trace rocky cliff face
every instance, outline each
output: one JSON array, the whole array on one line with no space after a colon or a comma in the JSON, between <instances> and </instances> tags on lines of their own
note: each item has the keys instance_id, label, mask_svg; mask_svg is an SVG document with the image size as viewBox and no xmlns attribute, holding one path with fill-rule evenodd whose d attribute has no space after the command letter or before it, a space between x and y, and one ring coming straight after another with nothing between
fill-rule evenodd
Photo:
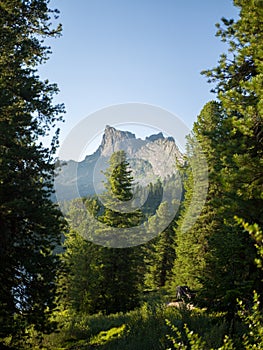
<instances>
[{"instance_id":1,"label":"rocky cliff face","mask_svg":"<svg viewBox=\"0 0 263 350\"><path fill-rule=\"evenodd\" d=\"M100 155L106 157L110 157L113 152L120 150L125 150L128 156L131 156L135 154L135 152L143 146L145 141L136 138L135 134L131 133L132 132L118 130L112 127L107 125L105 129L101 144L98 150L99 150Z\"/></svg>"},{"instance_id":2,"label":"rocky cliff face","mask_svg":"<svg viewBox=\"0 0 263 350\"><path fill-rule=\"evenodd\" d=\"M182 162L183 157L172 137L165 138L162 133L149 136L144 140L137 138L132 132L118 130L110 126L106 126L101 144L95 153L87 156L84 160L80 162L70 161L61 168L55 181L55 186L58 200L68 200L80 196L87 196L103 189L103 185L99 186L93 184L100 182L101 172L107 165L107 161L113 152L120 150L124 150L126 152L135 180L141 184L146 185L150 182L154 182L159 178L164 179L169 175L176 173L176 161Z\"/></svg>"}]
</instances>

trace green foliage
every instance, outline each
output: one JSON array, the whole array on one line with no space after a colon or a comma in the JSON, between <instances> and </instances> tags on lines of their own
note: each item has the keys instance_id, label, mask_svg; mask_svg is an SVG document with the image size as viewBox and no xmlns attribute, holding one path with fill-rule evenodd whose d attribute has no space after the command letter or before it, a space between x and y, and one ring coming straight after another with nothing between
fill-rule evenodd
<instances>
[{"instance_id":1,"label":"green foliage","mask_svg":"<svg viewBox=\"0 0 263 350\"><path fill-rule=\"evenodd\" d=\"M255 245L258 253L258 257L255 259L256 265L257 263L258 268L262 269L263 267L262 263L263 257L263 236L262 231L259 226L258 224L253 224L251 225L247 223L242 219L235 217L235 218L239 224L243 226L243 227L250 235L254 240L256 242Z\"/></svg>"},{"instance_id":2,"label":"green foliage","mask_svg":"<svg viewBox=\"0 0 263 350\"><path fill-rule=\"evenodd\" d=\"M130 247L119 249L120 248L111 248L105 247L101 250L100 263L100 274L102 281L100 288L103 294L104 302L104 311L108 314L131 309L138 305L138 299L143 276L141 273L142 256L140 247ZM118 228L123 229L140 225L142 218L142 214L139 210L131 211L126 211L122 209L126 202L132 199L133 178L124 151L119 151L112 154L109 164L109 167L105 173L107 181L105 184L104 203L105 209L99 220L104 224L106 228L99 228L95 233L100 235L106 233L109 237L109 247L114 242L121 240L121 236L127 234L125 230L117 234L115 232ZM116 238L111 239L111 235Z\"/></svg>"},{"instance_id":3,"label":"green foliage","mask_svg":"<svg viewBox=\"0 0 263 350\"><path fill-rule=\"evenodd\" d=\"M168 334L173 338L173 333L170 329L165 320L169 319L171 323L176 326L178 330L183 336L182 340L187 343L187 338L184 329L184 324L188 324L188 329L193 329L195 334L199 334L203 337L209 348L217 348L223 344L224 335L228 330L228 326L224 319L224 314L208 314L202 309L188 310L185 308L179 309L175 307L166 307L165 302L167 297L158 293L149 297L143 305L139 308L129 312L106 315L98 314L94 315L90 315L83 313L62 313L58 315L60 323L64 325L59 334L55 334L45 337L44 345L49 349L53 349L59 347L66 349L71 349L77 347L84 349L91 347L91 343L99 349L115 350L117 349L128 350L141 349L148 350L167 349L171 343L165 335Z\"/></svg>"},{"instance_id":4,"label":"green foliage","mask_svg":"<svg viewBox=\"0 0 263 350\"><path fill-rule=\"evenodd\" d=\"M139 210L134 210L132 201L133 197L134 182L126 155L124 151L120 151L113 153L109 161L109 166L104 174L106 177L105 186L105 190L102 196L104 207L103 213L97 219L102 223L96 231L96 235L104 237L103 245L111 247L119 247L137 245L133 241L133 236L129 234L129 230L124 230L140 225L143 221L143 213Z\"/></svg>"},{"instance_id":5,"label":"green foliage","mask_svg":"<svg viewBox=\"0 0 263 350\"><path fill-rule=\"evenodd\" d=\"M100 291L100 285L101 281L100 272L100 252L102 248L84 239L78 232L71 231L66 236L65 245L66 251L63 255L63 259L64 263L67 268L65 273L61 274L59 281L60 288L64 291L63 301L62 303L64 309L69 307L79 312L83 312L94 313L98 311L102 302L102 297Z\"/></svg>"},{"instance_id":6,"label":"green foliage","mask_svg":"<svg viewBox=\"0 0 263 350\"><path fill-rule=\"evenodd\" d=\"M199 336L196 332L190 331L189 327L185 323L183 331L176 327L168 320L165 321L170 328L173 334L167 334L167 338L172 342L174 349L186 350L190 349L195 350L199 349L206 350L236 350L242 349L246 350L255 349L263 349L263 320L262 309L260 308L259 297L255 292L254 295L254 302L252 308L250 311L242 301L239 301L239 309L238 314L243 324L238 325L244 331L240 340L233 339L228 335L224 336L222 344L219 345L215 348L208 344L214 336L211 328L209 331L209 336L208 340L204 340L207 336ZM219 334L217 332L217 339ZM236 337L239 334L235 334Z\"/></svg>"},{"instance_id":7,"label":"green foliage","mask_svg":"<svg viewBox=\"0 0 263 350\"><path fill-rule=\"evenodd\" d=\"M119 327L116 327L109 329L111 330L106 331L102 331L97 335L91 339L90 344L93 345L103 345L115 340L116 338L121 337L124 332L126 327L125 324Z\"/></svg>"},{"instance_id":8,"label":"green foliage","mask_svg":"<svg viewBox=\"0 0 263 350\"><path fill-rule=\"evenodd\" d=\"M228 121L227 125L229 138L221 157L224 164L224 170L222 174L222 183L229 196L238 194L239 203L242 207L242 217L248 222L252 222L262 224L262 152L263 148L262 127L263 117L262 90L262 76L263 29L263 15L262 8L251 1L242 0L233 2L240 8L240 17L236 22L223 20L224 28L219 27L218 35L229 44L229 57L223 54L217 68L204 72L211 80L217 83L216 88L220 101L228 116Z\"/></svg>"},{"instance_id":9,"label":"green foliage","mask_svg":"<svg viewBox=\"0 0 263 350\"><path fill-rule=\"evenodd\" d=\"M54 167L54 156L58 143L58 131L55 131L50 148L45 148L40 141L42 137L53 134L52 130L63 112L63 106L52 104L53 95L58 92L57 86L46 81L41 81L35 68L49 57L50 49L43 45L43 38L59 36L62 26L52 27L51 22L54 16L57 17L57 11L49 9L47 0L27 1L9 0L11 1L0 1L0 166L0 224L1 228L0 261L1 268L0 273L0 338L12 339L9 343L17 348L23 336L27 336L28 330L33 328L38 332L51 332L56 324L51 319L51 315L56 306L56 274L60 264L59 257L53 252L61 243L61 236L65 230L65 223L59 210L50 200L53 185ZM4 346L0 339L0 348Z\"/></svg>"},{"instance_id":10,"label":"green foliage","mask_svg":"<svg viewBox=\"0 0 263 350\"><path fill-rule=\"evenodd\" d=\"M239 305L240 309L238 313L241 319L243 320L244 324L248 326L248 333L243 336L243 342L245 350L256 349L263 349L263 319L262 308L260 307L259 296L257 293L254 293L254 301L251 312L247 310L246 307L242 301L239 301Z\"/></svg>"},{"instance_id":11,"label":"green foliage","mask_svg":"<svg viewBox=\"0 0 263 350\"><path fill-rule=\"evenodd\" d=\"M145 250L147 270L146 283L149 287L154 289L157 288L164 287L171 276L171 270L172 270L175 258L175 245L174 240L175 236L174 225L174 220L171 224L169 219L166 214L170 210L167 209L168 203L163 201L158 208L154 217L149 218L149 229L156 227L156 221L160 226L160 221L162 220L164 224L168 222L169 223L168 227L149 243L145 245Z\"/></svg>"},{"instance_id":12,"label":"green foliage","mask_svg":"<svg viewBox=\"0 0 263 350\"><path fill-rule=\"evenodd\" d=\"M168 332L168 328L165 323L165 318L169 317L174 323L179 324L180 312L175 308L166 308L163 299L159 305L154 302L144 303L140 308L124 313L120 313L108 315L97 314L95 315L90 315L82 313L63 313L57 316L64 325L60 333L46 336L44 344L47 349L55 349L60 347L64 349L72 349L76 348L83 349L92 348L92 344L96 343L96 348L112 350L120 349L125 350L149 350L166 349L168 343L164 335Z\"/></svg>"},{"instance_id":13,"label":"green foliage","mask_svg":"<svg viewBox=\"0 0 263 350\"><path fill-rule=\"evenodd\" d=\"M114 235L117 242L120 237L114 233L114 229L136 226L141 220L141 212L122 213L121 208L117 210L114 206L119 206L132 196L133 179L130 174L129 165L126 160L125 152L115 152L110 159L109 168L106 172L106 190L103 196L104 202L103 207L97 198L73 200L67 214L72 230L67 236L65 241L66 251L63 258L70 272L61 277L61 286L66 289L66 295L64 299L64 307L70 307L79 312L95 313L100 312L108 314L131 309L138 305L139 296L143 281L143 257L141 247L113 248L96 245L91 241L98 236L102 236L106 233ZM89 218L88 213L97 219L94 224ZM112 243L111 235L106 243Z\"/></svg>"},{"instance_id":14,"label":"green foliage","mask_svg":"<svg viewBox=\"0 0 263 350\"><path fill-rule=\"evenodd\" d=\"M155 184L151 183L145 187L141 187L138 189L138 193L139 191L141 197L146 199L144 203L143 202L142 210L144 214L147 218L156 213L156 211L160 204L162 200L163 192L163 187L162 182L158 180Z\"/></svg>"},{"instance_id":15,"label":"green foliage","mask_svg":"<svg viewBox=\"0 0 263 350\"><path fill-rule=\"evenodd\" d=\"M236 297L249 297L252 293L253 289L262 290L262 272L255 268L254 261L257 253L252 240L246 232L241 232L234 220L234 215L241 217L247 222L262 225L262 193L263 188L262 175L262 152L263 148L262 127L262 49L262 30L263 16L262 9L252 1L234 1L240 9L240 18L236 21L223 19L224 28L219 27L218 35L229 44L229 55L222 55L219 64L215 69L205 72L209 79L217 83L216 90L225 116L221 124L221 134L226 136L225 141L218 146L215 145L214 149L219 151L220 169L215 181L222 189L224 195L220 199L221 203L217 206L219 210L218 214L223 214L221 229L211 236L209 243L210 247L210 256L208 256L206 273L204 280L206 290L218 289L220 278L223 282L221 291L222 297L224 288L227 292L225 301L233 306ZM219 271L227 271L220 275ZM228 267L223 263L227 261ZM214 276L218 276L217 282Z\"/></svg>"},{"instance_id":16,"label":"green foliage","mask_svg":"<svg viewBox=\"0 0 263 350\"><path fill-rule=\"evenodd\" d=\"M229 44L229 55L222 54L218 67L205 72L210 81L217 83L215 90L220 103L210 102L203 108L193 128L193 135L188 139L186 176L185 187L186 191L185 209L182 213L177 234L176 258L174 271L174 284L187 284L202 291L200 296L209 306L218 310L228 310L232 317L236 308L236 298L249 298L254 290L262 290L262 272L256 269L254 262L257 254L253 241L247 232L242 232L234 219L235 215L244 218L246 222L262 225L262 158L262 58L262 27L263 16L262 9L252 1L242 1L234 1L240 9L240 18L236 21L223 19L223 28L219 27L218 35ZM192 190L194 183L190 161L193 157L196 147L195 138L200 143L208 164L209 185L207 201L200 216L193 225L188 224L188 232L180 228L187 219L187 211L191 210L194 216L194 205L199 201L193 198Z\"/></svg>"},{"instance_id":17,"label":"green foliage","mask_svg":"<svg viewBox=\"0 0 263 350\"><path fill-rule=\"evenodd\" d=\"M178 285L188 285L192 288L197 289L201 287L200 276L205 268L205 260L208 249L208 239L212 232L216 230L221 224L222 219L216 217L217 213L215 207L215 202L219 196L222 197L222 192L219 184L215 183L213 180L219 169L219 157L214 145L221 144L223 136L220 136L220 126L222 118L222 114L219 104L215 102L209 102L202 110L194 127L193 134L188 137L186 161L183 171L185 194L185 198L178 222L178 227L176 230L176 258L173 271L174 275L173 284L173 289ZM204 190L205 183L203 177L208 176L209 184L206 203L201 213L198 209L200 205L199 193ZM202 156L206 158L209 170L208 175L205 169L198 168L195 162L199 162L200 153L199 148L202 147ZM193 174L194 171L199 172L199 174Z\"/></svg>"},{"instance_id":18,"label":"green foliage","mask_svg":"<svg viewBox=\"0 0 263 350\"><path fill-rule=\"evenodd\" d=\"M110 201L117 199L123 201L128 201L133 198L132 190L133 182L132 171L129 167L129 164L126 158L126 155L124 151L117 151L112 154L109 161L109 167L104 173L108 181L104 184L107 191L104 196Z\"/></svg>"},{"instance_id":19,"label":"green foliage","mask_svg":"<svg viewBox=\"0 0 263 350\"><path fill-rule=\"evenodd\" d=\"M174 333L175 336L173 336L167 335L167 338L173 343L174 347L174 349L185 350L189 349L196 350L204 349L205 347L205 343L199 336L188 329L187 325L184 325L184 329L189 345L189 346L185 344L182 338L181 332L178 329L178 328L171 324L170 320L166 320L167 325L171 328Z\"/></svg>"},{"instance_id":20,"label":"green foliage","mask_svg":"<svg viewBox=\"0 0 263 350\"><path fill-rule=\"evenodd\" d=\"M242 323L236 326L236 330L234 334L231 332L233 339L228 335L225 334L223 344L216 348L219 350L229 350L242 349L246 350L255 349L263 349L263 317L262 308L260 305L260 298L258 294L254 292L253 304L250 308L248 303L241 300L238 301L239 309L237 313ZM174 349L206 349L215 350L214 345L212 348L208 341L206 340L207 336L200 336L196 333L190 332L188 326L185 325L185 331L184 333L176 327L168 320L166 321L173 333L173 335L168 334L167 338L173 343ZM236 217L236 221L243 226L246 231L254 238L259 257L256 261L258 265L258 268L262 269L262 260L263 256L262 245L262 232L257 224L250 225L244 222L245 221ZM210 328L209 333L209 339L221 339L217 331L216 335ZM188 323L192 322L192 316Z\"/></svg>"}]
</instances>

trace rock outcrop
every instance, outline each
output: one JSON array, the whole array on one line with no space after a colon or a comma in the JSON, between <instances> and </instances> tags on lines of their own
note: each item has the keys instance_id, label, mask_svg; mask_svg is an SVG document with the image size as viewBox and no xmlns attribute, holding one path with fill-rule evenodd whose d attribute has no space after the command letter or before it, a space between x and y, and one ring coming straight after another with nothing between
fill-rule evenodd
<instances>
[{"instance_id":1,"label":"rock outcrop","mask_svg":"<svg viewBox=\"0 0 263 350\"><path fill-rule=\"evenodd\" d=\"M138 138L131 132L118 130L110 126L106 126L101 144L95 153L86 156L82 162L69 161L58 171L58 175L55 180L55 187L58 199L59 201L72 199L78 196L82 197L94 194L103 189L103 184L97 185L102 179L102 172L107 166L107 162L113 152L123 149L126 153L136 182L142 185L146 185L150 182L154 182L158 179L164 179L176 172L176 161L182 162L183 157L172 137L166 137L161 133L147 137L145 140Z\"/></svg>"}]
</instances>

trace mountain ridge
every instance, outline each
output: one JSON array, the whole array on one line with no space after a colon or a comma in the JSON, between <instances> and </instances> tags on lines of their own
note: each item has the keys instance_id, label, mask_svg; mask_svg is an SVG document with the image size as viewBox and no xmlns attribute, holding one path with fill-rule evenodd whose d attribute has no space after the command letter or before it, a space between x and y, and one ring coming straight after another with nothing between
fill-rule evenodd
<instances>
[{"instance_id":1,"label":"mountain ridge","mask_svg":"<svg viewBox=\"0 0 263 350\"><path fill-rule=\"evenodd\" d=\"M133 175L140 185L145 186L151 182L155 182L159 179L163 180L176 172L176 162L182 163L183 156L175 142L174 138L170 136L166 137L161 133L150 135L143 140L137 137L132 132L119 130L111 126L106 125L101 143L96 151L79 162L72 160L66 162L66 165L62 166L55 179L55 185L56 195L58 200L69 200L78 197L84 197L92 195L99 191L103 190L102 182L103 178L102 171L106 169L108 161L112 153L121 150L125 150L129 162L133 171Z\"/></svg>"}]
</instances>

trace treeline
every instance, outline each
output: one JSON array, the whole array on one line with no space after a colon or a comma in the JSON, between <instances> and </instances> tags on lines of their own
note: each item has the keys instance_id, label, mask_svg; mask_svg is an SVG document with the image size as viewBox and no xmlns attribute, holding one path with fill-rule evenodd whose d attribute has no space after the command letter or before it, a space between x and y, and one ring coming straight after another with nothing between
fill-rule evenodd
<instances>
[{"instance_id":1,"label":"treeline","mask_svg":"<svg viewBox=\"0 0 263 350\"><path fill-rule=\"evenodd\" d=\"M170 188L176 184L174 175L164 186L159 181L154 185L150 184L147 189L137 189L141 196L147 199L144 206L135 210L131 207L129 212L123 211L125 203L133 198L132 190L134 181L124 151L119 151L112 155L107 175L106 191L103 195L102 203L99 197L76 199L68 205L66 216L71 228L65 239L65 252L63 256L63 260L68 269L61 283L65 291L65 307L70 307L77 311L92 313L102 312L107 314L119 312L125 312L139 306L141 297L145 290L154 290L166 285L172 269L175 257L174 229L176 217L172 221L168 213L172 204L162 200L164 191L168 185L171 195L178 190L178 186ZM162 232L158 232L158 227L165 227ZM132 227L136 230L125 230ZM144 197L142 191L147 192ZM102 242L103 246L96 243ZM132 238L127 239L128 234ZM92 217L97 219L92 221Z\"/></svg>"}]
</instances>

